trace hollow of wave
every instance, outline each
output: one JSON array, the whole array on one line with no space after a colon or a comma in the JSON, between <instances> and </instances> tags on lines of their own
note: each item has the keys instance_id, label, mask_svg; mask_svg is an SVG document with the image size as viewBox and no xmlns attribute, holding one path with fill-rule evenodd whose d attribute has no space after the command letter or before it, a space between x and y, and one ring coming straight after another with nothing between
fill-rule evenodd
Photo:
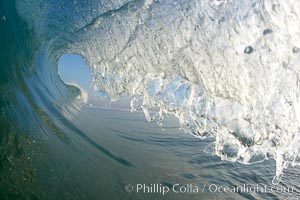
<instances>
[{"instance_id":1,"label":"hollow of wave","mask_svg":"<svg viewBox=\"0 0 300 200\"><path fill-rule=\"evenodd\" d=\"M288 166L299 166L300 123L299 75L300 63L300 29L298 25L300 13L300 2L291 0L281 2L273 0L227 1L206 0L202 1L195 0L185 1L168 0L162 1L152 0L85 1L62 1L50 0L46 1L32 0L16 1L2 0L0 9L1 63L0 83L1 125L1 168L10 167L7 155L22 156L19 152L26 151L25 143L20 143L20 138L25 138L41 128L48 132L53 131L63 142L68 142L68 138L58 129L56 124L63 122L68 124L68 119L73 117L79 106L75 99L81 93L76 87L65 85L57 74L57 62L63 53L74 53L83 56L92 73L94 88L103 91L112 99L116 99L125 94L131 97L131 107L133 111L142 109L147 120L157 120L159 125L166 114L177 116L183 129L200 138L214 137L215 141L206 150L226 160L247 164L259 162L272 158L276 160L276 172L273 183L278 183L283 172ZM109 156L130 167L131 163L107 152ZM155 115L151 114L153 110L158 110ZM10 144L15 148L7 148ZM28 139L28 144L34 143ZM6 150L14 149L12 153Z\"/></svg>"}]
</instances>

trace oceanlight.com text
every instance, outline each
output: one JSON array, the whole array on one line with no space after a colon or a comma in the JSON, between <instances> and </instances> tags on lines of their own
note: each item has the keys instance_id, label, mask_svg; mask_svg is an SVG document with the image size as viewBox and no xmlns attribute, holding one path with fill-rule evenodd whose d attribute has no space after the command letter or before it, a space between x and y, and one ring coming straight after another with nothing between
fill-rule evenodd
<instances>
[{"instance_id":1,"label":"oceanlight.com text","mask_svg":"<svg viewBox=\"0 0 300 200\"><path fill-rule=\"evenodd\" d=\"M251 184L245 184L238 186L229 186L214 184L202 184L204 185L188 184L183 185L181 184L175 184L171 186L167 186L162 184L155 184L157 183L149 184L139 183L137 184L128 184L124 187L126 192L133 192L139 194L139 193L150 194L158 194L165 195L169 193L202 193L206 192L213 193L245 193L249 194L264 193L294 193L294 187L287 187L275 185Z\"/></svg>"}]
</instances>

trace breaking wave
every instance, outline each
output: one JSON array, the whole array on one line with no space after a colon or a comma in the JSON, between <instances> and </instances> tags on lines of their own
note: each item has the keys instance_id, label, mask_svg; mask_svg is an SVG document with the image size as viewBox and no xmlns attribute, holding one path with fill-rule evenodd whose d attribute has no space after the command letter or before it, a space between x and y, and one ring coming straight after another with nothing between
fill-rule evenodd
<instances>
[{"instance_id":1,"label":"breaking wave","mask_svg":"<svg viewBox=\"0 0 300 200\"><path fill-rule=\"evenodd\" d=\"M142 109L147 120L157 120L159 125L167 114L177 116L183 129L200 138L214 137L215 141L206 150L226 160L235 161L247 164L259 162L272 158L276 160L276 173L272 183L279 183L283 170L290 166L300 165L300 123L300 81L299 76L300 60L300 1L292 0L285 1L269 0L191 0L187 1L173 0L62 1L56 0L41 1L37 0L12 1L4 0L1 4L1 38L4 44L1 49L1 107L3 123L2 130L7 133L5 137L12 132L12 122L25 129L34 123L33 128L45 121L45 116L57 116L57 112L64 116L72 116L78 107L75 103L80 91L76 87L64 85L57 73L58 59L65 53L74 53L83 56L92 73L94 89L102 91L113 100L125 94L131 97L131 111Z\"/></svg>"}]
</instances>

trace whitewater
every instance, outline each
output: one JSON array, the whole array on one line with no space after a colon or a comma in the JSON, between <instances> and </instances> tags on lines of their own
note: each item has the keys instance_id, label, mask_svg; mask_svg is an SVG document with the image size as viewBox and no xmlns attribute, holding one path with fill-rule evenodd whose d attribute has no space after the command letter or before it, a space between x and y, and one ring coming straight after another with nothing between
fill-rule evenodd
<instances>
[{"instance_id":1,"label":"whitewater","mask_svg":"<svg viewBox=\"0 0 300 200\"><path fill-rule=\"evenodd\" d=\"M58 138L65 140L65 133L58 130L61 124L69 124L68 120L73 119L82 105L76 97L80 94L80 89L73 85L65 85L57 73L58 60L65 53L79 54L83 57L92 74L93 89L103 92L112 102L127 94L131 99L131 111L143 111L146 120L157 122L158 126L163 126L163 120L168 116L174 116L179 120L180 128L194 136L194 140L213 138L205 150L210 154L216 155L223 160L248 164L254 164L271 159L276 160L276 170L272 184L279 184L285 168L300 166L300 25L300 1L294 0L281 1L275 0L191 0L187 1L175 0L121 0L83 1L33 0L11 1L2 0L0 13L1 33L1 108L1 142L4 150L12 137L20 138L16 132L30 132L29 136L38 130L45 129L55 132ZM132 164L106 152L114 159L123 163ZM1 152L3 158L6 154L6 149ZM49 128L42 128L46 123Z\"/></svg>"}]
</instances>

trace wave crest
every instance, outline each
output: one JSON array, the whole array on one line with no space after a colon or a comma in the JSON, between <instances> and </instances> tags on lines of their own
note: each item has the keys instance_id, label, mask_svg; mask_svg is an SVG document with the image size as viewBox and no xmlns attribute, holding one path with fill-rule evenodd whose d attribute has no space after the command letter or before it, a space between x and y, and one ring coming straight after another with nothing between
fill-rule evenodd
<instances>
[{"instance_id":1,"label":"wave crest","mask_svg":"<svg viewBox=\"0 0 300 200\"><path fill-rule=\"evenodd\" d=\"M43 38L49 37L52 45L64 51L80 54L85 58L93 75L94 88L103 90L114 99L126 93L132 97L132 111L140 107L149 121L155 118L160 122L165 114L172 114L178 117L182 127L200 137L216 137L212 151L223 159L245 163L256 163L273 157L277 162L276 176L272 182L279 182L283 170L290 165L299 165L300 120L299 81L299 67L300 29L298 25L300 13L300 2L293 0L282 2L271 0L257 1L228 0L182 1L167 0L121 1L103 1L99 4L87 3L83 6L79 2L67 3L56 2L55 6L40 7L35 15L27 15L23 8L20 13ZM159 110L155 116L151 116L149 110ZM25 2L20 2L20 8L28 7ZM45 30L52 30L48 34ZM44 26L40 26L42 20Z\"/></svg>"}]
</instances>

